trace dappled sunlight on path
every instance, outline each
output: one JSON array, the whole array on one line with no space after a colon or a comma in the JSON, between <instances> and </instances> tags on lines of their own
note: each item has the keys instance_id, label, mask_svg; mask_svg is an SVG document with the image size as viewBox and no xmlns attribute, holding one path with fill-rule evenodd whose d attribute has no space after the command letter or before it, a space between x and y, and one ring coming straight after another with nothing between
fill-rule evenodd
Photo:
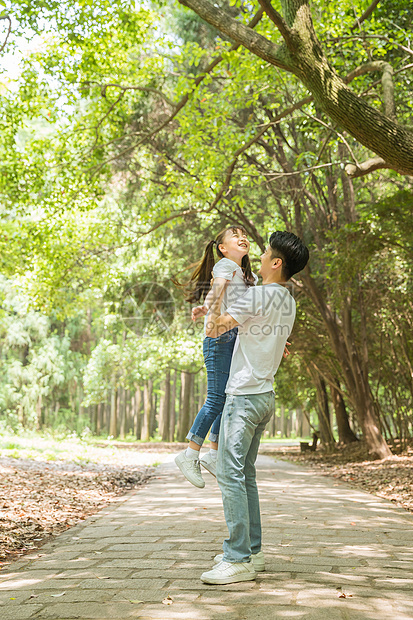
<instances>
[{"instance_id":1,"label":"dappled sunlight on path","mask_svg":"<svg viewBox=\"0 0 413 620\"><path fill-rule=\"evenodd\" d=\"M224 615L225 620L261 619L314 620L411 620L413 613L413 516L389 502L292 464L260 456L258 466L266 561L266 571L259 574L257 581L225 586L209 586L199 581L200 574L211 567L214 555L219 552L226 532L220 493L214 478L205 471L206 488L198 489L187 483L170 459L159 467L157 476L145 486L120 499L116 503L42 547L41 552L16 562L0 579L0 617L4 620L24 620L28 618L100 619L115 618L214 620Z\"/></svg>"}]
</instances>

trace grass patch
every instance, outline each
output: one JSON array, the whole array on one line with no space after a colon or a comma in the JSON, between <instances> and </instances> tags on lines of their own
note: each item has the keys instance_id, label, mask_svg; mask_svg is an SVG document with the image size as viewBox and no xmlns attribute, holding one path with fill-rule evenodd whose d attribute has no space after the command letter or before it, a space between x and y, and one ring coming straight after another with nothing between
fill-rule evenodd
<instances>
[{"instance_id":1,"label":"grass patch","mask_svg":"<svg viewBox=\"0 0 413 620\"><path fill-rule=\"evenodd\" d=\"M80 466L86 466L90 464L109 464L127 466L135 465L153 467L163 462L159 455L168 450L162 451L162 443L158 441L153 442L154 447L159 446L158 450L151 454L146 448L147 442L132 441L128 439L124 441L110 439L106 436L102 437L81 436L71 433L66 436L61 434L55 435L46 432L42 433L31 431L21 431L17 434L8 429L0 428L0 457L7 457L15 459L26 459L45 462L71 462ZM141 443L146 445L143 449L138 450Z\"/></svg>"},{"instance_id":2,"label":"grass patch","mask_svg":"<svg viewBox=\"0 0 413 620\"><path fill-rule=\"evenodd\" d=\"M3 431L0 435L0 457L7 457L47 461L51 462L56 461L70 461L82 464L93 462L98 463L105 459L112 460L111 457L115 455L117 448L113 446L98 447L76 436L71 435L64 438L60 437L58 438L34 432L21 433L17 436L11 432Z\"/></svg>"}]
</instances>

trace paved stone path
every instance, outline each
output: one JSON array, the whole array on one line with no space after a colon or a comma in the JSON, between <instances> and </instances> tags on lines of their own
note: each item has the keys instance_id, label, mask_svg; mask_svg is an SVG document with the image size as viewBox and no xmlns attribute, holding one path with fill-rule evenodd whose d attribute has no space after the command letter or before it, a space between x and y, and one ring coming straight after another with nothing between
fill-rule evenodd
<instances>
[{"instance_id":1,"label":"paved stone path","mask_svg":"<svg viewBox=\"0 0 413 620\"><path fill-rule=\"evenodd\" d=\"M12 565L8 573L0 575L0 620L51 619L112 619L246 620L412 620L413 614L413 516L386 501L310 471L302 467L261 456L258 464L267 569L256 581L226 586L207 586L199 580L200 574L212 566L212 558L220 549L226 533L220 496L215 480L205 471L206 489L199 490L187 483L172 462L161 465L157 478L42 547L38 555L27 556Z\"/></svg>"}]
</instances>

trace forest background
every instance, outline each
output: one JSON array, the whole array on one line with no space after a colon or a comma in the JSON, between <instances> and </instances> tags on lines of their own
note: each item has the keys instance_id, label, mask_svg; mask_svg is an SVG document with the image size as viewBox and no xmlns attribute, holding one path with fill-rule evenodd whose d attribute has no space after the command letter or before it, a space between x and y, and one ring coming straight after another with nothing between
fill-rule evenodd
<instances>
[{"instance_id":1,"label":"forest background","mask_svg":"<svg viewBox=\"0 0 413 620\"><path fill-rule=\"evenodd\" d=\"M1 2L3 72L0 95L1 140L0 209L0 422L4 431L20 434L31 429L63 436L71 433L126 439L182 441L205 396L206 381L201 352L202 326L193 326L183 292L172 280L186 281L208 241L228 223L242 223L250 236L253 270L272 230L287 229L301 235L311 250L310 266L291 283L298 309L289 358L283 362L275 380L277 411L266 432L271 436L308 436L316 428L327 450L363 439L371 452L381 458L406 448L413 436L412 173L412 12L408 0L384 2L357 0L259 2L218 0L131 2L127 0Z\"/></svg>"}]
</instances>

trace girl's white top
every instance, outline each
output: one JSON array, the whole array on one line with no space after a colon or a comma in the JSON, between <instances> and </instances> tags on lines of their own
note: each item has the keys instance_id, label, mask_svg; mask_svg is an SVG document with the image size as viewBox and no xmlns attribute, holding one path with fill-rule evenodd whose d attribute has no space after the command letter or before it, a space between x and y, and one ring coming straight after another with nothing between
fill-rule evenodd
<instances>
[{"instance_id":1,"label":"girl's white top","mask_svg":"<svg viewBox=\"0 0 413 620\"><path fill-rule=\"evenodd\" d=\"M242 268L235 262L227 258L221 258L214 266L212 271L214 278L219 277L230 281L225 291L221 307L221 315L225 312L229 306L236 302L239 298L243 296L250 287L247 286L244 279ZM204 339L206 335L206 326L208 319L209 311L204 319ZM258 277L256 274L252 273L254 280L254 285L256 285L258 281Z\"/></svg>"}]
</instances>

